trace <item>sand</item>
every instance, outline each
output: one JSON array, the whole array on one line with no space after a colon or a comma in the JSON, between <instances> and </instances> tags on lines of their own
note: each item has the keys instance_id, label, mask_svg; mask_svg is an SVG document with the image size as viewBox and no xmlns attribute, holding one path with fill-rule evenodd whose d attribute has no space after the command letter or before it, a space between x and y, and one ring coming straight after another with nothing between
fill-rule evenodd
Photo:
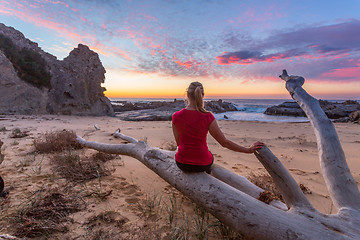
<instances>
[{"instance_id":1,"label":"sand","mask_svg":"<svg viewBox=\"0 0 360 240\"><path fill-rule=\"evenodd\" d=\"M2 215L0 223L0 233L16 234L9 218L3 217L12 215L36 190L43 188L47 189L64 188L66 181L53 173L51 164L49 160L51 154L34 154L33 140L48 132L65 129L71 129L81 136L88 140L106 143L122 143L111 135L117 128L121 129L123 134L146 141L151 146L165 148L169 143L174 142L171 129L171 122L127 122L111 117L91 117L69 116L41 115L37 116L0 116L0 140L4 142L2 152L5 156L4 160L0 165L0 174L5 182L5 187L9 192L8 198L0 200ZM119 225L120 220L124 219L126 228L122 229L127 238L148 239L140 233L149 228L151 218L144 216L144 211L139 209L151 199L169 199L173 196L182 200L190 216L193 209L189 200L185 199L174 189L158 176L135 159L125 156L118 156L114 159L106 163L112 170L112 175L101 177L101 186L97 178L84 184L74 184L74 189L79 190L81 195L85 190L93 192L97 189L110 194L104 199L100 199L93 196L82 196L86 204L83 210L69 215L71 221L64 224L69 228L65 235L54 234L50 236L55 239L64 236L69 238L90 239L89 230L94 235L95 228L92 224L95 217L104 212L111 214L112 223L104 224L97 224L104 227L103 235L114 232L114 221ZM233 121L219 121L219 125L228 138L244 146L248 146L255 141L261 141L265 143L287 168L298 183L305 185L312 193L306 195L311 203L320 211L324 213L335 213L336 210L332 203L321 173L315 136L310 123L276 123ZM241 175L248 176L252 173L264 173L265 171L254 155L237 153L223 148L209 135L208 140L209 149L214 154L216 163ZM360 140L360 125L349 123L336 123L335 126L344 150L351 171L356 181L360 187L360 164L358 160ZM152 223L159 221L165 223L155 225L156 229L151 231L163 233L162 238L171 231L170 226L166 226L166 211L162 211ZM10 138L11 131L16 128L27 131L29 135L23 138ZM87 154L94 150L80 150L82 154ZM94 129L96 123L100 130Z\"/></svg>"}]
</instances>

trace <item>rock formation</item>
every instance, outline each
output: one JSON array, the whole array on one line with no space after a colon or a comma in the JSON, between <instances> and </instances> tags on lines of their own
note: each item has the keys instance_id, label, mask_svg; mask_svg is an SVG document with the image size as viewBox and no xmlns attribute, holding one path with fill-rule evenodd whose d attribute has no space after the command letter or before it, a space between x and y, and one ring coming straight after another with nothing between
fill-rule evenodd
<instances>
[{"instance_id":1,"label":"rock formation","mask_svg":"<svg viewBox=\"0 0 360 240\"><path fill-rule=\"evenodd\" d=\"M327 116L328 118L346 121L348 120L353 121L352 118L349 118L352 112L360 110L360 105L357 101L353 101L349 100L341 103L335 102L331 102L324 100L319 100L320 106ZM296 102L285 102L279 105L270 107L266 109L265 114L272 115L278 115L293 116L297 117L299 116L304 117L306 116L304 112Z\"/></svg>"},{"instance_id":2,"label":"rock formation","mask_svg":"<svg viewBox=\"0 0 360 240\"><path fill-rule=\"evenodd\" d=\"M170 121L174 112L178 111L185 107L186 105L184 100L175 100L171 102L162 101L140 102L133 103L125 101L119 101L114 103L113 107L119 118L126 121ZM220 113L232 111L238 111L234 104L220 100L205 101L204 105L205 109L214 113Z\"/></svg>"},{"instance_id":3,"label":"rock formation","mask_svg":"<svg viewBox=\"0 0 360 240\"><path fill-rule=\"evenodd\" d=\"M22 80L19 76L12 63L0 49L0 114L62 114L85 115L109 115L113 116L114 112L109 100L104 94L105 88L101 87L101 83L103 83L105 78L105 70L99 58L98 54L90 50L87 46L80 44L64 60L60 61L54 56L43 51L37 44L25 38L21 32L0 23L0 34L8 38L20 49L29 49L39 54L47 62L46 70L51 74L50 87L44 87L40 88L32 85Z\"/></svg>"},{"instance_id":4,"label":"rock formation","mask_svg":"<svg viewBox=\"0 0 360 240\"><path fill-rule=\"evenodd\" d=\"M46 113L46 104L44 104L48 102L48 95L47 91L43 91L21 80L18 76L12 64L5 56L0 49L0 114L37 114Z\"/></svg>"},{"instance_id":5,"label":"rock formation","mask_svg":"<svg viewBox=\"0 0 360 240\"><path fill-rule=\"evenodd\" d=\"M349 116L349 120L352 122L356 123L360 123L360 110L352 112Z\"/></svg>"}]
</instances>

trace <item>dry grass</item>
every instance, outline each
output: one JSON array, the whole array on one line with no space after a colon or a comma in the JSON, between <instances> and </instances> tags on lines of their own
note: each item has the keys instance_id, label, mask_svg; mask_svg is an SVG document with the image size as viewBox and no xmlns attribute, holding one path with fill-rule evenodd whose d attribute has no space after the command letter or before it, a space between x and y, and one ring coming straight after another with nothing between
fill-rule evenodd
<instances>
[{"instance_id":1,"label":"dry grass","mask_svg":"<svg viewBox=\"0 0 360 240\"><path fill-rule=\"evenodd\" d=\"M21 138L25 137L29 135L28 132L29 131L22 131L22 130L18 128L14 128L16 129L13 129L10 135L10 138Z\"/></svg>"},{"instance_id":2,"label":"dry grass","mask_svg":"<svg viewBox=\"0 0 360 240\"><path fill-rule=\"evenodd\" d=\"M94 154L90 157L95 161L106 162L110 160L112 160L118 156L114 154L105 153L101 152L98 152Z\"/></svg>"},{"instance_id":3,"label":"dry grass","mask_svg":"<svg viewBox=\"0 0 360 240\"><path fill-rule=\"evenodd\" d=\"M175 141L169 141L171 142L167 142L163 143L163 146L161 148L166 150L173 151L177 150L177 145Z\"/></svg>"},{"instance_id":4,"label":"dry grass","mask_svg":"<svg viewBox=\"0 0 360 240\"><path fill-rule=\"evenodd\" d=\"M103 239L111 240L114 239L119 239L119 232L124 231L124 224L129 220L118 213L113 211L107 211L91 217L87 220L86 225L87 232L86 239L98 240Z\"/></svg>"},{"instance_id":5,"label":"dry grass","mask_svg":"<svg viewBox=\"0 0 360 240\"><path fill-rule=\"evenodd\" d=\"M71 149L78 149L82 148L80 144L77 143L76 139L76 135L74 131L70 130L64 130L66 129L58 131L45 133L44 135L34 140L34 144L36 152L45 153L57 152Z\"/></svg>"},{"instance_id":6,"label":"dry grass","mask_svg":"<svg viewBox=\"0 0 360 240\"><path fill-rule=\"evenodd\" d=\"M52 190L46 190L46 195L44 190L40 190L34 193L30 198L17 212L12 218L12 221L15 225L15 235L18 237L30 237L28 238L39 237L46 238L51 234L57 232L66 232L67 228L63 223L69 220L68 215L82 209L83 207L79 198L74 195L76 194L69 195L64 193L60 193L58 189L54 189Z\"/></svg>"},{"instance_id":7,"label":"dry grass","mask_svg":"<svg viewBox=\"0 0 360 240\"><path fill-rule=\"evenodd\" d=\"M76 151L68 150L63 152L56 154L51 157L51 163L52 161L54 171L64 178L72 182L82 182L110 175L111 171L104 166L104 161L108 160L113 159L115 155L111 155L102 153L97 153L89 157L81 157Z\"/></svg>"},{"instance_id":8,"label":"dry grass","mask_svg":"<svg viewBox=\"0 0 360 240\"><path fill-rule=\"evenodd\" d=\"M264 202L268 204L273 200L280 200L284 202L284 200L280 192L273 181L273 180L269 174L265 173L252 173L247 177L249 181L250 181L259 187L265 190L265 191L261 193L258 199L259 200ZM304 194L310 194L312 193L310 189L306 186L305 185L300 183L299 186L301 190L302 190Z\"/></svg>"},{"instance_id":9,"label":"dry grass","mask_svg":"<svg viewBox=\"0 0 360 240\"><path fill-rule=\"evenodd\" d=\"M259 200L263 201L265 202L270 201L273 199L278 199L282 201L283 201L283 198L280 192L273 181L273 180L269 174L265 173L250 173L250 175L246 178L250 181L257 186L265 190L265 192L259 196Z\"/></svg>"}]
</instances>

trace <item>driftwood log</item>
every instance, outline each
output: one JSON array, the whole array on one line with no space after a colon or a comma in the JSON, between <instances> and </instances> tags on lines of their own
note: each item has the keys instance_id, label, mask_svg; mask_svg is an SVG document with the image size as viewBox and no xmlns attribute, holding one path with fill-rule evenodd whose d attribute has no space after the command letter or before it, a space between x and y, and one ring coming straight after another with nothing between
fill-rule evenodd
<instances>
[{"instance_id":1,"label":"driftwood log","mask_svg":"<svg viewBox=\"0 0 360 240\"><path fill-rule=\"evenodd\" d=\"M337 214L323 214L316 210L307 199L291 175L269 148L264 147L254 153L272 177L276 185L283 195L286 205L278 201L273 201L268 205L256 199L263 190L255 186L245 178L237 175L219 166L214 165L211 175L204 173L182 173L174 163L174 152L166 151L150 147L145 143L124 135L118 131L113 135L127 140L129 144L106 144L88 141L78 136L77 141L86 147L109 153L126 155L136 158L166 181L188 197L211 213L221 221L250 239L302 239L306 240L313 239L360 239L360 195L359 190L350 172L336 131L332 123L321 109L318 101L307 93L302 87L305 78L297 76L288 76L285 69L280 77L286 81L286 87L293 99L295 99L308 116L315 131L316 135L321 166L322 171L333 202L339 210Z\"/></svg>"}]
</instances>

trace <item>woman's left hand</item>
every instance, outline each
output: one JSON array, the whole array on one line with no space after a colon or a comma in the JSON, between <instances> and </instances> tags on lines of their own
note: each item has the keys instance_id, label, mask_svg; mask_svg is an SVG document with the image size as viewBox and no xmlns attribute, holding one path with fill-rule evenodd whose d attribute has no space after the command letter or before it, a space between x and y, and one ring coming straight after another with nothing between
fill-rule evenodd
<instances>
[{"instance_id":1,"label":"woman's left hand","mask_svg":"<svg viewBox=\"0 0 360 240\"><path fill-rule=\"evenodd\" d=\"M258 141L254 143L247 149L249 149L249 153L253 153L257 150L262 148L265 144L261 142Z\"/></svg>"}]
</instances>

